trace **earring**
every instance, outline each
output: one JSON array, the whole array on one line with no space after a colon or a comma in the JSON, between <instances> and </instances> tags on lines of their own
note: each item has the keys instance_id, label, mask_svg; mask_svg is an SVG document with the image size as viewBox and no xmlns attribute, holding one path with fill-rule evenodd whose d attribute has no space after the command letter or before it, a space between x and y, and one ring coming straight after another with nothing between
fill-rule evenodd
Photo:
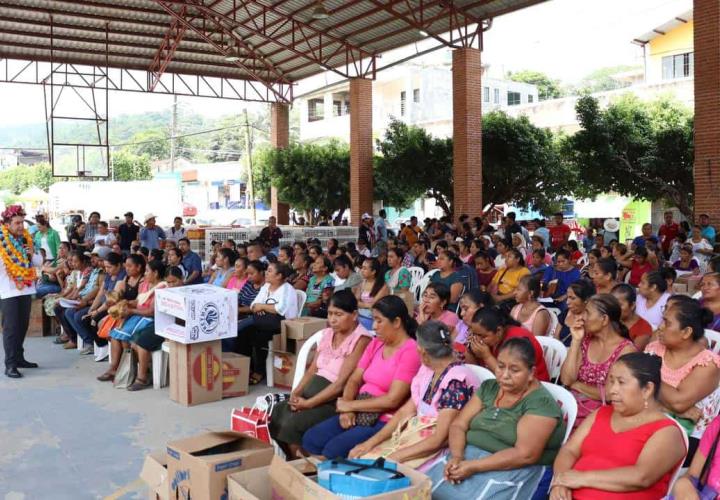
<instances>
[{"instance_id":1,"label":"earring","mask_svg":"<svg viewBox=\"0 0 720 500\"><path fill-rule=\"evenodd\" d=\"M644 401L644 409L647 409L648 407L648 401L646 398Z\"/></svg>"}]
</instances>

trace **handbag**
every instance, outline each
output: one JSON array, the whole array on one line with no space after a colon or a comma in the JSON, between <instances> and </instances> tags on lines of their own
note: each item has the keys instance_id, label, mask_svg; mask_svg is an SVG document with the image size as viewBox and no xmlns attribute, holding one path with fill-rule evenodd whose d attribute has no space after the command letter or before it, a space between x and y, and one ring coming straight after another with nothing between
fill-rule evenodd
<instances>
[{"instance_id":1,"label":"handbag","mask_svg":"<svg viewBox=\"0 0 720 500\"><path fill-rule=\"evenodd\" d=\"M267 443L271 444L270 432L268 427L275 402L274 398L270 398L268 402L264 397L262 400L268 404L266 409L259 408L257 403L251 407L246 407L233 409L231 415L231 429Z\"/></svg>"},{"instance_id":2,"label":"handbag","mask_svg":"<svg viewBox=\"0 0 720 500\"><path fill-rule=\"evenodd\" d=\"M107 314L100 322L98 326L98 330L97 335L99 338L106 339L110 338L110 333L112 329L121 327L122 321Z\"/></svg>"},{"instance_id":3,"label":"handbag","mask_svg":"<svg viewBox=\"0 0 720 500\"><path fill-rule=\"evenodd\" d=\"M382 458L376 460L357 459L353 461L342 459L328 460L318 464L318 483L322 487L345 498L359 498L378 495L409 487L412 483L409 478L397 470L397 463L389 462Z\"/></svg>"},{"instance_id":4,"label":"handbag","mask_svg":"<svg viewBox=\"0 0 720 500\"><path fill-rule=\"evenodd\" d=\"M126 349L122 352L120 361L113 382L113 386L118 389L126 389L134 383L137 375L137 367L134 352L130 349Z\"/></svg>"},{"instance_id":5,"label":"handbag","mask_svg":"<svg viewBox=\"0 0 720 500\"><path fill-rule=\"evenodd\" d=\"M378 419L381 413L375 412L357 412L356 415L356 425L370 427L374 426ZM359 393L355 399L358 400L365 400L374 398L374 396L368 393Z\"/></svg>"},{"instance_id":6,"label":"handbag","mask_svg":"<svg viewBox=\"0 0 720 500\"><path fill-rule=\"evenodd\" d=\"M434 417L422 416L414 416L405 420L396 428L391 437L371 450L361 458L368 459L386 458L393 453L399 450L416 444L425 440L433 434L437 426L437 419ZM439 452L435 452L428 455L403 462L406 465L414 469L418 468Z\"/></svg>"}]
</instances>

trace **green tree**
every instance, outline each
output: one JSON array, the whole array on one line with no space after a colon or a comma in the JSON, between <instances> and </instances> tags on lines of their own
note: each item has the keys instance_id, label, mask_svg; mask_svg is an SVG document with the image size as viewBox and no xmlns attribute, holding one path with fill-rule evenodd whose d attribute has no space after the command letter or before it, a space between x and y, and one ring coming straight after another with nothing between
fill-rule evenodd
<instances>
[{"instance_id":1,"label":"green tree","mask_svg":"<svg viewBox=\"0 0 720 500\"><path fill-rule=\"evenodd\" d=\"M49 187L55 180L52 175L52 170L49 163L39 163L31 166L21 165L6 169L0 173L0 189L8 190L17 195L31 187L37 187L47 192Z\"/></svg>"},{"instance_id":2,"label":"green tree","mask_svg":"<svg viewBox=\"0 0 720 500\"><path fill-rule=\"evenodd\" d=\"M121 150L112 153L112 178L117 181L123 181L146 180L152 179L152 173L149 158L145 155L139 156L125 150Z\"/></svg>"},{"instance_id":3,"label":"green tree","mask_svg":"<svg viewBox=\"0 0 720 500\"><path fill-rule=\"evenodd\" d=\"M602 110L597 100L590 96L582 97L575 106L582 129L566 139L563 146L564 156L575 166L584 195L591 196L610 191L640 199L653 200L665 199L675 205L687 217L692 218L693 174L693 122L691 113L677 102L666 97L650 103L646 103L631 95L627 95Z\"/></svg>"},{"instance_id":4,"label":"green tree","mask_svg":"<svg viewBox=\"0 0 720 500\"><path fill-rule=\"evenodd\" d=\"M151 160L161 160L169 158L170 154L170 142L168 135L164 129L151 129L143 130L134 134L129 142L133 144L127 148L136 156L146 156Z\"/></svg>"},{"instance_id":5,"label":"green tree","mask_svg":"<svg viewBox=\"0 0 720 500\"><path fill-rule=\"evenodd\" d=\"M577 90L581 93L591 93L612 90L627 87L631 83L620 81L614 77L621 73L637 69L639 66L625 65L618 65L616 66L606 67L598 69L584 77L580 83Z\"/></svg>"},{"instance_id":6,"label":"green tree","mask_svg":"<svg viewBox=\"0 0 720 500\"><path fill-rule=\"evenodd\" d=\"M277 188L279 198L299 210L306 212L314 224L320 214L330 216L336 211L344 211L349 205L349 172L350 154L348 146L337 141L331 141L325 144L293 144L284 149L267 148L260 150L254 159L254 183L255 193L267 201L269 197L270 182Z\"/></svg>"},{"instance_id":7,"label":"green tree","mask_svg":"<svg viewBox=\"0 0 720 500\"><path fill-rule=\"evenodd\" d=\"M508 72L508 78L513 81L526 83L538 86L538 92L539 100L553 99L558 98L563 96L563 92L561 86L560 81L552 79L544 73L538 71L528 70L524 70L517 72Z\"/></svg>"}]
</instances>

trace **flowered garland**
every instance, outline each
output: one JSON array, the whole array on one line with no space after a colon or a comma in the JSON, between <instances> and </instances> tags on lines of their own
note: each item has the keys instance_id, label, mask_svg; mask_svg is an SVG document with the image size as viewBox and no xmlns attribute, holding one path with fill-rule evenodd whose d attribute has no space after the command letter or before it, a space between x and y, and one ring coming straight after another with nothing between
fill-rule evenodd
<instances>
[{"instance_id":1,"label":"flowered garland","mask_svg":"<svg viewBox=\"0 0 720 500\"><path fill-rule=\"evenodd\" d=\"M0 256L5 266L6 271L19 290L31 286L37 278L36 271L31 262L32 254L28 252L21 242L10 233L7 225L3 224L0 233ZM28 230L24 230L24 237L27 242L33 242Z\"/></svg>"}]
</instances>

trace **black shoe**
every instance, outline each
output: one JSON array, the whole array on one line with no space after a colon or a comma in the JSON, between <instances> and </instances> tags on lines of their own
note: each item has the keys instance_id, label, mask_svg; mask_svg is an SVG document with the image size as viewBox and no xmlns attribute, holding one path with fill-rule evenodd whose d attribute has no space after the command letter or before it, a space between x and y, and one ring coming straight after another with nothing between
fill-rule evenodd
<instances>
[{"instance_id":1,"label":"black shoe","mask_svg":"<svg viewBox=\"0 0 720 500\"><path fill-rule=\"evenodd\" d=\"M17 369L16 367L5 368L5 375L10 378L22 378L23 376Z\"/></svg>"},{"instance_id":2,"label":"black shoe","mask_svg":"<svg viewBox=\"0 0 720 500\"><path fill-rule=\"evenodd\" d=\"M23 359L23 360L18 363L17 367L19 368L23 368L30 369L37 368L40 366L36 363L27 361Z\"/></svg>"}]
</instances>

